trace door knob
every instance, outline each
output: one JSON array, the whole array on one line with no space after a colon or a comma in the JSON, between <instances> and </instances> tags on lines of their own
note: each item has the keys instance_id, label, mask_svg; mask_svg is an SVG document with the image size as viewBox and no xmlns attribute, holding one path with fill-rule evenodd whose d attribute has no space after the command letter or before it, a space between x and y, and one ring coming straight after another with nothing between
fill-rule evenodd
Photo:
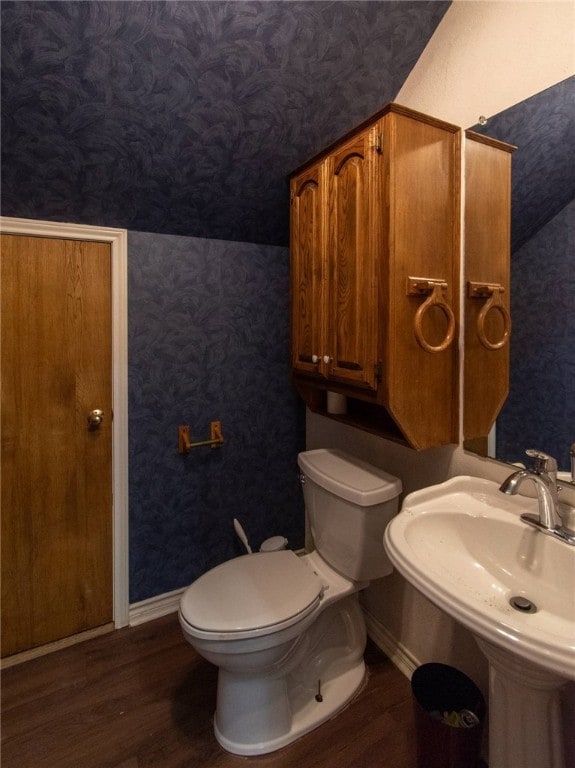
<instances>
[{"instance_id":1,"label":"door knob","mask_svg":"<svg viewBox=\"0 0 575 768\"><path fill-rule=\"evenodd\" d=\"M98 429L101 425L103 421L104 415L103 411L99 409L95 409L90 411L88 415L88 423L89 429L93 430Z\"/></svg>"}]
</instances>

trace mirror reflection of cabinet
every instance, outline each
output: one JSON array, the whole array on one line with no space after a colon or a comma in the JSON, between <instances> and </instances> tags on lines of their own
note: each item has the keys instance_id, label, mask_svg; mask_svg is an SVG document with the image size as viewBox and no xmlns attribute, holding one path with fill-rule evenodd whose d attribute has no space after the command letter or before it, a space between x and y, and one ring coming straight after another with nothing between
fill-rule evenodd
<instances>
[{"instance_id":1,"label":"mirror reflection of cabinet","mask_svg":"<svg viewBox=\"0 0 575 768\"><path fill-rule=\"evenodd\" d=\"M574 217L573 184L575 137L573 126L573 105L575 101L575 77L568 78L490 117L486 126L476 125L472 130L520 146L512 160L511 300L513 325L510 355L510 392L496 421L496 433L490 433L489 456L504 462L524 462L524 447L533 445L558 459L560 472L570 473L569 449L575 438L575 399L573 395L575 378L570 372L575 364L575 332L573 307L575 303L575 238L571 235ZM485 456L485 441L477 447L467 439L464 448Z\"/></svg>"},{"instance_id":2,"label":"mirror reflection of cabinet","mask_svg":"<svg viewBox=\"0 0 575 768\"><path fill-rule=\"evenodd\" d=\"M295 386L312 410L327 413L327 390L348 396L348 411L336 418L419 449L458 441L458 396L459 216L460 131L457 127L392 104L294 173L291 178L292 375Z\"/></svg>"},{"instance_id":3,"label":"mirror reflection of cabinet","mask_svg":"<svg viewBox=\"0 0 575 768\"><path fill-rule=\"evenodd\" d=\"M465 136L464 291L464 320L465 330L464 353L464 397L463 436L466 441L474 440L473 448L486 456L486 438L508 394L509 378L509 345L511 330L511 320L509 312L510 292L510 250L511 158L513 146L467 131Z\"/></svg>"}]
</instances>

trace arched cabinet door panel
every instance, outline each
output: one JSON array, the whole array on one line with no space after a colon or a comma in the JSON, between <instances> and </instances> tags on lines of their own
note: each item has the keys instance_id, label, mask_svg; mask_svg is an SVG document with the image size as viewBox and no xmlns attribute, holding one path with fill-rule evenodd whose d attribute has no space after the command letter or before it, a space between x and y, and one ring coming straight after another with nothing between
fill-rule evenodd
<instances>
[{"instance_id":1,"label":"arched cabinet door panel","mask_svg":"<svg viewBox=\"0 0 575 768\"><path fill-rule=\"evenodd\" d=\"M292 369L307 375L320 377L324 376L324 367L319 363L325 343L325 316L327 268L325 263L326 253L324 242L324 170L321 162L291 180L291 301Z\"/></svg>"},{"instance_id":2,"label":"arched cabinet door panel","mask_svg":"<svg viewBox=\"0 0 575 768\"><path fill-rule=\"evenodd\" d=\"M329 375L332 379L375 391L377 385L376 366L378 341L377 334L377 311L376 266L378 254L370 232L371 213L370 209L373 197L372 185L375 179L374 165L380 161L380 155L374 150L371 129L361 133L327 159L329 208L328 213L328 256L330 272L330 292L328 314L328 335Z\"/></svg>"}]
</instances>

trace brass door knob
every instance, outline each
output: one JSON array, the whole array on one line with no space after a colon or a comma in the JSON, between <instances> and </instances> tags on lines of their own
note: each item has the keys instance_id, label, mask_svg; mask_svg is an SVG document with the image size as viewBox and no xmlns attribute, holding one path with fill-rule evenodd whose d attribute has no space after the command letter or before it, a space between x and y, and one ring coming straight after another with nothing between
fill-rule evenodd
<instances>
[{"instance_id":1,"label":"brass door knob","mask_svg":"<svg viewBox=\"0 0 575 768\"><path fill-rule=\"evenodd\" d=\"M88 415L88 425L89 429L93 430L98 429L101 425L103 421L104 416L104 412L99 409L95 409L90 411Z\"/></svg>"}]
</instances>

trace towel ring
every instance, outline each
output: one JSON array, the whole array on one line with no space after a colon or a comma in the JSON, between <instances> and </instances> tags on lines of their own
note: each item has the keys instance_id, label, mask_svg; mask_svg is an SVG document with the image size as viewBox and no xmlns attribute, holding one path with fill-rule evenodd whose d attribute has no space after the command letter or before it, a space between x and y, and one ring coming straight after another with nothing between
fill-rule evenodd
<instances>
[{"instance_id":1,"label":"towel ring","mask_svg":"<svg viewBox=\"0 0 575 768\"><path fill-rule=\"evenodd\" d=\"M445 301L441 292L446 287L446 283L434 282L430 295L422 305L417 310L414 321L414 329L416 338L421 347L426 351L432 353L438 353L447 349L453 341L455 330L455 318L453 312L450 307ZM433 306L437 306L443 313L447 319L448 323L448 327L446 335L442 342L437 345L431 345L424 337L422 325L425 313Z\"/></svg>"},{"instance_id":2,"label":"towel ring","mask_svg":"<svg viewBox=\"0 0 575 768\"><path fill-rule=\"evenodd\" d=\"M478 336L481 343L488 350L495 351L502 348L508 343L511 332L511 318L509 312L501 300L501 296L504 291L503 286L494 286L490 292L489 298L482 308L478 315L476 327ZM503 322L503 336L497 341L493 342L488 339L485 328L486 317L491 310L497 311L501 315Z\"/></svg>"}]
</instances>

